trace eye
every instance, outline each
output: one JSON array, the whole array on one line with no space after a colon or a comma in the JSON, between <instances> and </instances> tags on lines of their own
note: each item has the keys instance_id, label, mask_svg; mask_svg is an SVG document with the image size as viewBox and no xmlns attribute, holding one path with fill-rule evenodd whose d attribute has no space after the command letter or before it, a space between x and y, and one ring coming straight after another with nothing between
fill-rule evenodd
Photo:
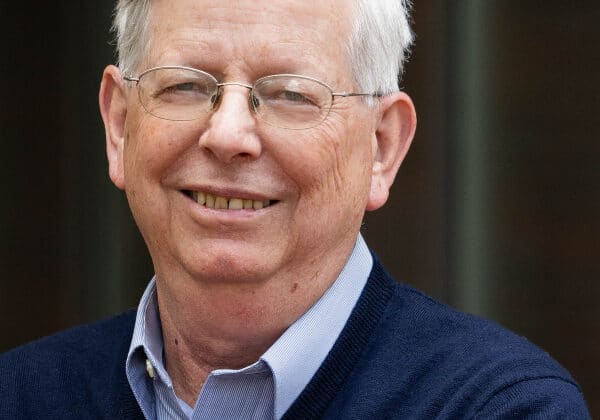
<instances>
[{"instance_id":1,"label":"eye","mask_svg":"<svg viewBox=\"0 0 600 420\"><path fill-rule=\"evenodd\" d=\"M172 86L166 88L166 91L178 92L179 91L186 91L188 92L193 91L197 91L199 90L199 86L195 83L189 82L185 83L182 83Z\"/></svg>"},{"instance_id":2,"label":"eye","mask_svg":"<svg viewBox=\"0 0 600 420\"><path fill-rule=\"evenodd\" d=\"M312 98L310 94L298 91L285 89L282 89L269 93L268 100L274 105L278 104L281 106L318 106L317 102Z\"/></svg>"},{"instance_id":3,"label":"eye","mask_svg":"<svg viewBox=\"0 0 600 420\"><path fill-rule=\"evenodd\" d=\"M194 96L207 97L210 91L208 87L204 84L196 82L191 82L187 82L175 83L164 86L159 90L157 91L156 96L171 95L179 95Z\"/></svg>"},{"instance_id":4,"label":"eye","mask_svg":"<svg viewBox=\"0 0 600 420\"><path fill-rule=\"evenodd\" d=\"M259 80L255 86L255 92L264 107L283 112L299 112L320 110L322 106L326 102L329 92L327 88L319 83L311 79L299 76L281 75L272 75Z\"/></svg>"},{"instance_id":5,"label":"eye","mask_svg":"<svg viewBox=\"0 0 600 420\"><path fill-rule=\"evenodd\" d=\"M281 91L279 95L280 99L286 100L286 101L302 103L311 102L306 96L298 92L286 90L282 91Z\"/></svg>"},{"instance_id":6,"label":"eye","mask_svg":"<svg viewBox=\"0 0 600 420\"><path fill-rule=\"evenodd\" d=\"M206 81L188 78L182 78L172 77L162 80L158 80L149 92L150 96L153 100L159 100L164 102L195 103L209 101L215 93L215 87L210 83Z\"/></svg>"}]
</instances>

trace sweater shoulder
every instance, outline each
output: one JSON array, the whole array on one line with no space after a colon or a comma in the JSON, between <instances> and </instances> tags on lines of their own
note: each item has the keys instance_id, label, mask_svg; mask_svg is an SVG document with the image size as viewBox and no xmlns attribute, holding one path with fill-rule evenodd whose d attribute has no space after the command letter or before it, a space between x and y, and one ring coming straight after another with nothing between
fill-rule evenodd
<instances>
[{"instance_id":1,"label":"sweater shoulder","mask_svg":"<svg viewBox=\"0 0 600 420\"><path fill-rule=\"evenodd\" d=\"M115 345L122 344L123 340L131 340L135 318L135 310L130 310L124 313L99 321L70 328L52 335L19 346L0 355L0 366L17 364L21 362L39 363L50 363L54 360L67 358L73 363L74 359L91 357L96 358L106 353L114 354Z\"/></svg>"},{"instance_id":2,"label":"sweater shoulder","mask_svg":"<svg viewBox=\"0 0 600 420\"><path fill-rule=\"evenodd\" d=\"M72 328L56 334L23 345L0 355L0 418L38 418L42 417L59 418L105 418L105 413L116 410L122 400L132 400L125 375L125 362L135 320L135 310L105 320Z\"/></svg>"},{"instance_id":3,"label":"sweater shoulder","mask_svg":"<svg viewBox=\"0 0 600 420\"><path fill-rule=\"evenodd\" d=\"M585 402L579 386L567 371L546 352L525 338L514 333L493 321L456 310L410 286L397 282L383 269L384 283L389 289L390 297L378 325L373 331L361 359L349 378L350 389L386 389L387 398L381 399L378 394L362 395L360 399L374 402L369 415L390 415L386 409L379 411L383 406L399 408L408 417L474 417L495 402L501 401L508 407L522 404L528 407L535 407L539 401L551 401L554 407L577 406L585 413ZM531 395L531 399L517 401L516 394L523 396Z\"/></svg>"},{"instance_id":4,"label":"sweater shoulder","mask_svg":"<svg viewBox=\"0 0 600 420\"><path fill-rule=\"evenodd\" d=\"M539 413L541 417L558 418L551 413L563 413L571 411L582 414L579 418L588 418L585 401L579 387L567 371L544 351L526 339L491 321L458 311L407 285L396 282L375 257L375 263L368 283L346 327L348 338L343 335L330 354L328 370L337 379L335 392L326 392L334 387L323 379L312 388L310 404L298 405L288 418L305 418L298 414L302 408L306 412L317 412L319 418L483 418L500 407L507 413ZM323 402L318 413L314 408L323 394L332 399L330 404ZM353 363L343 363L351 350L359 355ZM340 341L353 344L349 346L338 345Z\"/></svg>"},{"instance_id":5,"label":"sweater shoulder","mask_svg":"<svg viewBox=\"0 0 600 420\"><path fill-rule=\"evenodd\" d=\"M526 338L511 331L494 321L460 311L434 299L418 290L403 284L397 284L383 320L382 331L394 332L391 336L395 342L399 338L407 340L411 348L428 348L426 354L450 360L465 366L475 362L483 365L510 364L517 368L521 379L528 379L527 375L544 376L557 376L576 385L570 374L545 351Z\"/></svg>"}]
</instances>

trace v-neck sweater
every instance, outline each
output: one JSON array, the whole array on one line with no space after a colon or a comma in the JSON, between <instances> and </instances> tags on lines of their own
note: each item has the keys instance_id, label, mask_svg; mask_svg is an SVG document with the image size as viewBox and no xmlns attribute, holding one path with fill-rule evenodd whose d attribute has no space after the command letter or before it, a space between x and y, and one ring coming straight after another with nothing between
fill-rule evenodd
<instances>
[{"instance_id":1,"label":"v-neck sweater","mask_svg":"<svg viewBox=\"0 0 600 420\"><path fill-rule=\"evenodd\" d=\"M489 321L456 311L408 286L394 281L375 256L373 267L366 285L348 321L327 357L306 387L285 414L283 419L391 419L540 418L583 419L590 418L581 390L569 373L546 353L528 341ZM74 328L28 344L0 355L0 418L23 419L51 418L70 419L137 419L143 416L125 375L125 363L135 322L135 309L107 320Z\"/></svg>"}]
</instances>

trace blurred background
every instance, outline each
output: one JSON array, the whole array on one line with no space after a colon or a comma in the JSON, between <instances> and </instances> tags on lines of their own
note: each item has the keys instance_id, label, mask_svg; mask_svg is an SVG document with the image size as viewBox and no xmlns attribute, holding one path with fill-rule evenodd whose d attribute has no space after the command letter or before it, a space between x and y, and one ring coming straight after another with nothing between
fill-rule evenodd
<instances>
[{"instance_id":1,"label":"blurred background","mask_svg":"<svg viewBox=\"0 0 600 420\"><path fill-rule=\"evenodd\" d=\"M594 416L600 416L600 135L600 3L593 1L526 0L434 0L416 2L413 25L418 39L402 86L415 100L419 119L417 136L385 208L366 216L363 234L396 277L457 308L491 318L542 347L571 371L582 387ZM153 270L145 247L129 213L124 195L109 182L105 157L104 134L96 99L103 66L115 61L109 34L112 2L0 2L0 146L0 351L73 325L105 317L135 306Z\"/></svg>"}]
</instances>

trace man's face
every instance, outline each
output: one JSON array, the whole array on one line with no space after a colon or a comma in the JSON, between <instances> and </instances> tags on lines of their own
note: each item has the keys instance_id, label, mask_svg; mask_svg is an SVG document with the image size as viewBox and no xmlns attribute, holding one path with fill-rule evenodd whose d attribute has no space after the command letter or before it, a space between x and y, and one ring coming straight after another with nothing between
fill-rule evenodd
<instances>
[{"instance_id":1,"label":"man's face","mask_svg":"<svg viewBox=\"0 0 600 420\"><path fill-rule=\"evenodd\" d=\"M368 201L375 148L374 139L375 113L357 98L337 98L327 119L316 127L304 130L289 130L272 127L255 118L248 105L248 90L239 86L226 86L220 105L208 122L162 120L148 114L139 103L135 88L129 88L121 161L123 174L116 184L125 189L133 214L148 245L158 275L164 277L182 274L204 281L259 282L278 276L315 276L328 262L347 255L354 242ZM199 68L212 74L220 81L251 84L257 79L268 74L291 73L314 77L332 86L335 91L356 91L346 55L346 45L351 24L351 2L342 0L303 1L207 0L153 1L148 53L137 72L156 66L177 65ZM196 192L232 200L270 201L270 205L261 209L214 209L193 200Z\"/></svg>"}]
</instances>

